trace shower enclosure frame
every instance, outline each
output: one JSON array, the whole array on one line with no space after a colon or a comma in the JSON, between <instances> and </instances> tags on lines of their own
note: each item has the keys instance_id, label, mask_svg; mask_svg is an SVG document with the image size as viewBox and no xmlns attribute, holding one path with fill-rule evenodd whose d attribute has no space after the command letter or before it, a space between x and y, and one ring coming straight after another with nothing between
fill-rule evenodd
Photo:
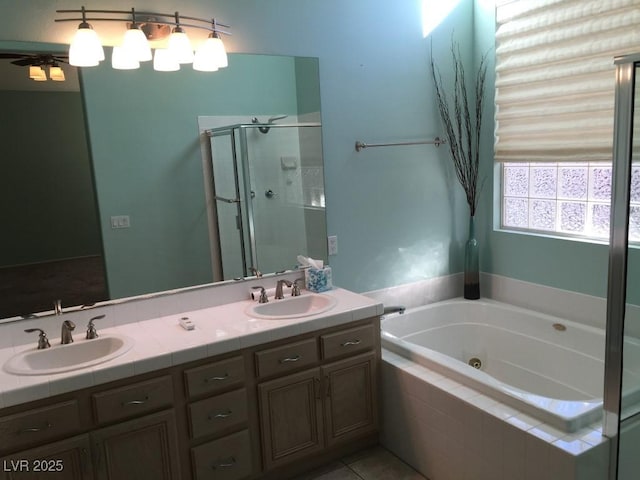
<instances>
[{"instance_id":1,"label":"shower enclosure frame","mask_svg":"<svg viewBox=\"0 0 640 480\"><path fill-rule=\"evenodd\" d=\"M616 74L616 81L612 186L612 203L609 251L605 364L603 408L603 434L610 438L609 480L617 479L618 469L620 429L623 419L621 414L622 402L622 387L624 332L626 304L628 246L631 174L633 147L634 99L636 79L636 70L640 63L640 53L615 58Z\"/></svg>"},{"instance_id":2,"label":"shower enclosure frame","mask_svg":"<svg viewBox=\"0 0 640 480\"><path fill-rule=\"evenodd\" d=\"M242 265L244 276L251 275L252 269L259 270L259 264L257 252L255 217L252 200L254 193L246 186L251 186L251 176L249 160L249 149L247 137L247 131L259 130L263 134L267 134L270 129L319 127L323 125L319 122L301 122L297 123L238 123L205 130L204 133L211 139L228 135L230 136L232 155L234 164L235 198L230 199L217 196L215 190L213 163L213 149L210 143L209 150L212 177L210 183L215 212L209 216L219 229L217 214L217 202L236 203L238 211L238 224L241 246ZM220 242L218 240L217 249L217 258L219 275L224 276L222 265L222 254ZM242 181L244 187L240 188L240 170L242 174ZM239 161L238 163L238 145L240 150ZM246 207L243 212L243 203ZM267 128L266 132L261 129Z\"/></svg>"}]
</instances>

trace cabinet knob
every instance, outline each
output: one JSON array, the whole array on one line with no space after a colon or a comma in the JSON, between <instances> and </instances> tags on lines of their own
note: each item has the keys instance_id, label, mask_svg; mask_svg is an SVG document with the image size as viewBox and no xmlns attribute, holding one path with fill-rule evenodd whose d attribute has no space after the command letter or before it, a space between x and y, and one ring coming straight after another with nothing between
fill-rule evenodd
<instances>
[{"instance_id":1,"label":"cabinet knob","mask_svg":"<svg viewBox=\"0 0 640 480\"><path fill-rule=\"evenodd\" d=\"M350 340L345 342L340 345L343 347L351 346L355 345L359 345L361 342L361 340L360 339L356 339L354 340Z\"/></svg>"}]
</instances>

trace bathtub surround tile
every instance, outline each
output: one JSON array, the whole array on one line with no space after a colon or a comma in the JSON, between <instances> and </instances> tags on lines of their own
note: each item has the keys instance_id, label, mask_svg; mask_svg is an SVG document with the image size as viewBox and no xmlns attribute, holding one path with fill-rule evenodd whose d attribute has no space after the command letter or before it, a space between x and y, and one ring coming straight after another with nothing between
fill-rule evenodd
<instances>
[{"instance_id":1,"label":"bathtub surround tile","mask_svg":"<svg viewBox=\"0 0 640 480\"><path fill-rule=\"evenodd\" d=\"M483 287L483 295L496 300L582 323L600 328L605 328L606 316L606 299L594 296L523 281L494 274L481 273L481 283Z\"/></svg>"},{"instance_id":2,"label":"bathtub surround tile","mask_svg":"<svg viewBox=\"0 0 640 480\"><path fill-rule=\"evenodd\" d=\"M452 274L454 275L443 276L388 288L366 292L363 294L387 306L396 306L400 305L410 309L418 306L458 297L462 296L463 290L462 274Z\"/></svg>"},{"instance_id":3,"label":"bathtub surround tile","mask_svg":"<svg viewBox=\"0 0 640 480\"><path fill-rule=\"evenodd\" d=\"M553 443L566 435L565 433L548 425L544 424L540 424L527 431L531 434L549 443Z\"/></svg>"},{"instance_id":4,"label":"bathtub surround tile","mask_svg":"<svg viewBox=\"0 0 640 480\"><path fill-rule=\"evenodd\" d=\"M513 408L494 401L488 403L476 401L486 396L480 395L464 398L455 395L456 387L449 392L435 385L423 386L411 385L411 382L420 382L429 377L424 366L408 367L403 358L383 349L382 388L382 411L381 444L424 475L435 480L485 480L594 480L604 478L606 471L606 454L608 443L595 428L584 429L569 436ZM599 434L601 442L594 446L584 440L588 438L596 444Z\"/></svg>"}]
</instances>

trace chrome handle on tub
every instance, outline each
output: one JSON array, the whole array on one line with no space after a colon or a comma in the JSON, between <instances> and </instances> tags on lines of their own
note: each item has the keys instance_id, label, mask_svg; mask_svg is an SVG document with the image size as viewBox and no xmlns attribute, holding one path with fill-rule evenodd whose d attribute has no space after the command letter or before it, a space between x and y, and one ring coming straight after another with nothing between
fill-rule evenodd
<instances>
[{"instance_id":1,"label":"chrome handle on tub","mask_svg":"<svg viewBox=\"0 0 640 480\"><path fill-rule=\"evenodd\" d=\"M29 427L19 430L18 433L35 433L43 431L52 428L53 426L51 423L47 422L45 426L41 427Z\"/></svg>"},{"instance_id":2,"label":"chrome handle on tub","mask_svg":"<svg viewBox=\"0 0 640 480\"><path fill-rule=\"evenodd\" d=\"M360 339L356 339L354 340L350 340L345 342L340 345L343 347L351 346L355 345L359 345L361 342L361 340Z\"/></svg>"},{"instance_id":3,"label":"chrome handle on tub","mask_svg":"<svg viewBox=\"0 0 640 480\"><path fill-rule=\"evenodd\" d=\"M204 379L204 383L207 383L215 381L223 381L228 379L230 374L226 373L222 376L217 376L209 377Z\"/></svg>"},{"instance_id":4,"label":"chrome handle on tub","mask_svg":"<svg viewBox=\"0 0 640 480\"><path fill-rule=\"evenodd\" d=\"M144 399L140 400L133 400L125 402L122 402L122 406L136 405L140 405L144 404L149 400L149 396L145 396Z\"/></svg>"},{"instance_id":5,"label":"chrome handle on tub","mask_svg":"<svg viewBox=\"0 0 640 480\"><path fill-rule=\"evenodd\" d=\"M236 461L235 457L230 457L230 458L226 460L219 463L215 464L212 465L212 469L223 468L227 468L235 466L236 462Z\"/></svg>"},{"instance_id":6,"label":"chrome handle on tub","mask_svg":"<svg viewBox=\"0 0 640 480\"><path fill-rule=\"evenodd\" d=\"M299 355L295 355L292 357L287 357L280 360L280 363L284 363L295 362L299 361L301 358L301 356Z\"/></svg>"},{"instance_id":7,"label":"chrome handle on tub","mask_svg":"<svg viewBox=\"0 0 640 480\"><path fill-rule=\"evenodd\" d=\"M221 419L225 419L231 416L233 412L231 410L227 410L227 412L219 413L211 415L208 416L208 420Z\"/></svg>"}]
</instances>

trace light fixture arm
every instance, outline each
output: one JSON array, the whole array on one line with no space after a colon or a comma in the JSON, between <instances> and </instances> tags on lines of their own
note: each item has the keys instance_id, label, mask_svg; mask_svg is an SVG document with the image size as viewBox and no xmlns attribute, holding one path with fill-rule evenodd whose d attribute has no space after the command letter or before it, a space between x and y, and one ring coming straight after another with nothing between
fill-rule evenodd
<instances>
[{"instance_id":1,"label":"light fixture arm","mask_svg":"<svg viewBox=\"0 0 640 480\"><path fill-rule=\"evenodd\" d=\"M129 22L132 15L134 24L139 22L135 18L147 17L153 18L152 23L174 26L178 28L185 27L201 29L226 35L232 35L229 31L218 28L223 27L227 29L231 28L230 25L213 22L209 19L180 15L179 12L169 13L148 12L144 11L122 10L86 9L83 7L80 9L66 9L56 10L57 14L77 13L81 13L81 18L76 17L55 19L55 22L67 22L71 21L75 22L80 21L87 24L91 22ZM102 14L115 15L112 17L104 17L90 16L93 14ZM184 23L180 21L185 19L195 23Z\"/></svg>"}]
</instances>

